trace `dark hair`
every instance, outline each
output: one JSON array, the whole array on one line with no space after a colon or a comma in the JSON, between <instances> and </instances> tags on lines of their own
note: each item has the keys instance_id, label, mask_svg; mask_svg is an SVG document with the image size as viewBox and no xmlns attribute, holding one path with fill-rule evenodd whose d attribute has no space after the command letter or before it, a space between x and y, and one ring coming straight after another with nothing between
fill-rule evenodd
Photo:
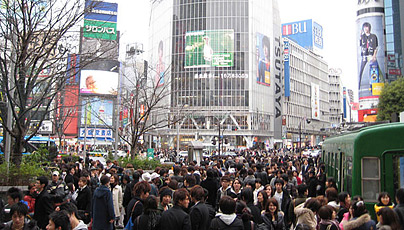
<instances>
[{"instance_id":1,"label":"dark hair","mask_svg":"<svg viewBox=\"0 0 404 230\"><path fill-rule=\"evenodd\" d=\"M146 215L150 213L151 211L156 210L157 210L158 204L157 197L153 195L149 195L145 200L143 204L143 210Z\"/></svg>"},{"instance_id":2,"label":"dark hair","mask_svg":"<svg viewBox=\"0 0 404 230\"><path fill-rule=\"evenodd\" d=\"M241 199L248 204L253 202L253 193L251 189L249 188L244 188L241 192Z\"/></svg>"},{"instance_id":3,"label":"dark hair","mask_svg":"<svg viewBox=\"0 0 404 230\"><path fill-rule=\"evenodd\" d=\"M184 181L186 181L188 185L188 187L192 187L195 186L196 182L196 179L194 175L187 175L184 177Z\"/></svg>"},{"instance_id":4,"label":"dark hair","mask_svg":"<svg viewBox=\"0 0 404 230\"><path fill-rule=\"evenodd\" d=\"M390 226L392 230L396 230L400 229L399 217L398 216L395 211L394 211L390 208L386 207L381 209L376 214L382 216L381 221L382 223L380 224L384 225L388 225Z\"/></svg>"},{"instance_id":5,"label":"dark hair","mask_svg":"<svg viewBox=\"0 0 404 230\"><path fill-rule=\"evenodd\" d=\"M235 213L236 207L236 201L234 199L229 196L222 196L219 202L219 207L223 214L230 214Z\"/></svg>"},{"instance_id":6,"label":"dark hair","mask_svg":"<svg viewBox=\"0 0 404 230\"><path fill-rule=\"evenodd\" d=\"M262 186L262 180L260 178L256 178L255 181L255 183L260 183Z\"/></svg>"},{"instance_id":7,"label":"dark hair","mask_svg":"<svg viewBox=\"0 0 404 230\"><path fill-rule=\"evenodd\" d=\"M328 201L329 202L333 201L337 201L338 199L338 192L334 187L330 187L325 190L326 197Z\"/></svg>"},{"instance_id":8,"label":"dark hair","mask_svg":"<svg viewBox=\"0 0 404 230\"><path fill-rule=\"evenodd\" d=\"M114 177L114 185L117 185L119 182L119 176L116 174L114 174L110 177Z\"/></svg>"},{"instance_id":9,"label":"dark hair","mask_svg":"<svg viewBox=\"0 0 404 230\"><path fill-rule=\"evenodd\" d=\"M175 165L173 169L174 175L178 175L180 173L181 169L180 167L176 166Z\"/></svg>"},{"instance_id":10,"label":"dark hair","mask_svg":"<svg viewBox=\"0 0 404 230\"><path fill-rule=\"evenodd\" d=\"M100 181L102 185L104 185L108 184L109 180L110 182L110 177L105 175L101 177Z\"/></svg>"},{"instance_id":11,"label":"dark hair","mask_svg":"<svg viewBox=\"0 0 404 230\"><path fill-rule=\"evenodd\" d=\"M44 184L45 186L45 188L48 184L48 178L44 176L40 176L36 179L41 183L39 184Z\"/></svg>"},{"instance_id":12,"label":"dark hair","mask_svg":"<svg viewBox=\"0 0 404 230\"><path fill-rule=\"evenodd\" d=\"M353 217L355 218L360 216L368 212L365 205L364 201L355 201L351 206L353 210Z\"/></svg>"},{"instance_id":13,"label":"dark hair","mask_svg":"<svg viewBox=\"0 0 404 230\"><path fill-rule=\"evenodd\" d=\"M397 190L396 193L396 197L398 201L400 204L404 204L404 188L401 188Z\"/></svg>"},{"instance_id":14,"label":"dark hair","mask_svg":"<svg viewBox=\"0 0 404 230\"><path fill-rule=\"evenodd\" d=\"M350 195L346 192L341 192L338 194L338 198L339 202L341 202L345 204L345 202L346 198Z\"/></svg>"},{"instance_id":15,"label":"dark hair","mask_svg":"<svg viewBox=\"0 0 404 230\"><path fill-rule=\"evenodd\" d=\"M27 205L21 202L16 202L18 203L13 204L10 209L10 214L11 216L15 213L25 216L28 214L28 209Z\"/></svg>"},{"instance_id":16,"label":"dark hair","mask_svg":"<svg viewBox=\"0 0 404 230\"><path fill-rule=\"evenodd\" d=\"M151 191L151 187L149 183L146 181L142 181L137 183L136 183L133 189L133 192L135 196L140 196L140 195Z\"/></svg>"},{"instance_id":17,"label":"dark hair","mask_svg":"<svg viewBox=\"0 0 404 230\"><path fill-rule=\"evenodd\" d=\"M204 199L205 192L203 188L199 185L197 185L193 187L190 192L191 197L197 199L195 200L200 201Z\"/></svg>"},{"instance_id":18,"label":"dark hair","mask_svg":"<svg viewBox=\"0 0 404 230\"><path fill-rule=\"evenodd\" d=\"M362 29L364 29L364 27L368 27L369 29L369 33L371 30L371 24L367 22L366 22L364 23L363 24Z\"/></svg>"},{"instance_id":19,"label":"dark hair","mask_svg":"<svg viewBox=\"0 0 404 230\"><path fill-rule=\"evenodd\" d=\"M230 177L226 175L225 174L222 178L221 176L221 181L220 179L221 182L226 181L230 182Z\"/></svg>"},{"instance_id":20,"label":"dark hair","mask_svg":"<svg viewBox=\"0 0 404 230\"><path fill-rule=\"evenodd\" d=\"M387 192L381 192L378 197L378 199L379 203L376 205L381 206L385 206L381 201L382 198L386 196L389 198L389 203L386 205L388 206L392 205L392 200L390 196Z\"/></svg>"},{"instance_id":21,"label":"dark hair","mask_svg":"<svg viewBox=\"0 0 404 230\"><path fill-rule=\"evenodd\" d=\"M18 198L19 201L23 200L22 199L22 193L20 189L15 187L12 187L8 189L6 195L10 197L14 200Z\"/></svg>"},{"instance_id":22,"label":"dark hair","mask_svg":"<svg viewBox=\"0 0 404 230\"><path fill-rule=\"evenodd\" d=\"M253 219L253 215L251 213L245 202L241 201L237 201L236 204L236 210L235 212L239 218L243 220L243 222L251 221Z\"/></svg>"},{"instance_id":23,"label":"dark hair","mask_svg":"<svg viewBox=\"0 0 404 230\"><path fill-rule=\"evenodd\" d=\"M278 201L274 198L269 198L266 204L265 211L268 213L270 213L269 208L269 204L274 204L272 205L276 206L275 214L275 218L277 218L277 213L279 210L279 205Z\"/></svg>"},{"instance_id":24,"label":"dark hair","mask_svg":"<svg viewBox=\"0 0 404 230\"><path fill-rule=\"evenodd\" d=\"M55 211L49 215L49 219L53 221L55 225L55 228L57 228L61 227L61 230L70 230L71 228L70 221L68 216L66 212L62 211Z\"/></svg>"},{"instance_id":25,"label":"dark hair","mask_svg":"<svg viewBox=\"0 0 404 230\"><path fill-rule=\"evenodd\" d=\"M261 203L258 202L258 206L260 207L260 210L265 210L268 199L268 196L265 190L260 190L262 191L259 191L257 195L258 197L258 194L262 194L263 198L263 202Z\"/></svg>"},{"instance_id":26,"label":"dark hair","mask_svg":"<svg viewBox=\"0 0 404 230\"><path fill-rule=\"evenodd\" d=\"M328 187L333 187L333 188L337 189L336 185L336 181L335 181L334 177L328 177L327 180L328 184Z\"/></svg>"},{"instance_id":27,"label":"dark hair","mask_svg":"<svg viewBox=\"0 0 404 230\"><path fill-rule=\"evenodd\" d=\"M238 181L239 182L241 186L240 189L243 187L243 183L241 179L239 178L235 178L232 184L232 188L234 189L234 185L235 181Z\"/></svg>"},{"instance_id":28,"label":"dark hair","mask_svg":"<svg viewBox=\"0 0 404 230\"><path fill-rule=\"evenodd\" d=\"M207 177L208 178L214 178L215 174L214 170L211 168L210 168L206 171Z\"/></svg>"},{"instance_id":29,"label":"dark hair","mask_svg":"<svg viewBox=\"0 0 404 230\"><path fill-rule=\"evenodd\" d=\"M268 48L268 52L269 54L270 46L270 42L268 37L266 36L265 35L262 39L262 45L267 47Z\"/></svg>"},{"instance_id":30,"label":"dark hair","mask_svg":"<svg viewBox=\"0 0 404 230\"><path fill-rule=\"evenodd\" d=\"M79 220L78 210L76 205L70 202L68 203L64 203L61 205L60 206L60 210L65 211L68 215L72 215L73 213Z\"/></svg>"},{"instance_id":31,"label":"dark hair","mask_svg":"<svg viewBox=\"0 0 404 230\"><path fill-rule=\"evenodd\" d=\"M283 186L284 185L284 181L283 180L278 178L277 180L276 178L274 185L275 183L275 185L279 183Z\"/></svg>"},{"instance_id":32,"label":"dark hair","mask_svg":"<svg viewBox=\"0 0 404 230\"><path fill-rule=\"evenodd\" d=\"M305 193L308 189L307 185L304 183L301 184L297 186L298 196L300 197L304 197Z\"/></svg>"},{"instance_id":33,"label":"dark hair","mask_svg":"<svg viewBox=\"0 0 404 230\"><path fill-rule=\"evenodd\" d=\"M174 192L173 199L174 204L177 205L179 204L179 201L182 201L188 198L189 197L189 193L185 188L181 188L179 189Z\"/></svg>"},{"instance_id":34,"label":"dark hair","mask_svg":"<svg viewBox=\"0 0 404 230\"><path fill-rule=\"evenodd\" d=\"M332 215L334 210L330 205L324 205L326 206L322 206L318 211L318 214L321 219L326 220L330 220L332 219Z\"/></svg>"},{"instance_id":35,"label":"dark hair","mask_svg":"<svg viewBox=\"0 0 404 230\"><path fill-rule=\"evenodd\" d=\"M321 204L319 200L315 198L310 198L312 199L309 199L305 202L304 207L305 208L307 208L314 212L317 212L321 206Z\"/></svg>"}]
</instances>

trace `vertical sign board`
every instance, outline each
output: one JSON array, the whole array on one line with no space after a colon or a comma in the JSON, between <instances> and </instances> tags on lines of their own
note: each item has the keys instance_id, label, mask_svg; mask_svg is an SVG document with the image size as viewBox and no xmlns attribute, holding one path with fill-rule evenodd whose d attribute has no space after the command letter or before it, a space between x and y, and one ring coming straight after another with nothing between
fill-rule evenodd
<instances>
[{"instance_id":1,"label":"vertical sign board","mask_svg":"<svg viewBox=\"0 0 404 230\"><path fill-rule=\"evenodd\" d=\"M285 97L290 97L290 70L289 61L290 53L289 55L290 50L289 48L290 44L288 40L285 39L284 42L284 79L285 93Z\"/></svg>"},{"instance_id":2,"label":"vertical sign board","mask_svg":"<svg viewBox=\"0 0 404 230\"><path fill-rule=\"evenodd\" d=\"M347 96L347 91L346 87L343 87L343 117L346 118L347 118L347 98L346 94Z\"/></svg>"},{"instance_id":3,"label":"vertical sign board","mask_svg":"<svg viewBox=\"0 0 404 230\"><path fill-rule=\"evenodd\" d=\"M274 68L273 66L274 74L274 101L275 116L274 123L274 138L277 139L281 139L282 137L282 118L281 114L282 108L282 66L283 68L282 61L282 46L281 42L282 42L280 34L274 33L275 34L274 41L274 53L273 51L274 57Z\"/></svg>"},{"instance_id":4,"label":"vertical sign board","mask_svg":"<svg viewBox=\"0 0 404 230\"><path fill-rule=\"evenodd\" d=\"M312 115L312 119L315 120L320 120L320 92L319 85L312 83L311 84L311 101Z\"/></svg>"},{"instance_id":5,"label":"vertical sign board","mask_svg":"<svg viewBox=\"0 0 404 230\"><path fill-rule=\"evenodd\" d=\"M270 70L271 66L270 64L271 60L270 55L270 41L269 37L259 33L257 33L257 44L256 49L258 53L257 54L257 83L262 85L269 86L271 85L271 79Z\"/></svg>"},{"instance_id":6,"label":"vertical sign board","mask_svg":"<svg viewBox=\"0 0 404 230\"><path fill-rule=\"evenodd\" d=\"M357 27L357 59L358 73L357 77L359 85L359 101L368 100L367 105L376 104L378 103L378 96L372 93L372 85L376 83L382 83L386 72L385 69L385 45L384 22L384 0L359 0L357 9L357 21L356 19ZM364 109L371 109L370 108L361 108Z\"/></svg>"}]
</instances>

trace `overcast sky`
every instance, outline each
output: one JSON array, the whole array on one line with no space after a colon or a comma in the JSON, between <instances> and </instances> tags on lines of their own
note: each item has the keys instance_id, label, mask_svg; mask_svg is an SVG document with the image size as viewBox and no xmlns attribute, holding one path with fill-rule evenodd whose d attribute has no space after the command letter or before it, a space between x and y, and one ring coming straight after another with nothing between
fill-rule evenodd
<instances>
[{"instance_id":1,"label":"overcast sky","mask_svg":"<svg viewBox=\"0 0 404 230\"><path fill-rule=\"evenodd\" d=\"M357 87L356 40L356 2L352 0L278 0L282 23L311 19L315 21L323 27L324 49L323 51L324 57L330 68L338 68L342 69L343 85L355 91L355 95L357 95ZM121 54L123 54L127 43L134 43L136 42L143 43L147 49L148 37L148 30L150 11L150 7L149 0L119 0L118 3L118 28L121 32Z\"/></svg>"}]
</instances>

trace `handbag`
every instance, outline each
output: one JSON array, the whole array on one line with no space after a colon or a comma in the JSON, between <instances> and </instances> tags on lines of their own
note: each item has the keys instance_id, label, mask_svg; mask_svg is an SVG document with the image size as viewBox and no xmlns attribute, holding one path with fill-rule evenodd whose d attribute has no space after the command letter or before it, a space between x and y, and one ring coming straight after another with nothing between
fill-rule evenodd
<instances>
[{"instance_id":1,"label":"handbag","mask_svg":"<svg viewBox=\"0 0 404 230\"><path fill-rule=\"evenodd\" d=\"M125 230L132 230L134 226L134 222L132 220L132 214L135 208L139 201L137 201L134 205L131 211L129 220L128 221L124 229ZM139 219L139 216L138 217Z\"/></svg>"}]
</instances>

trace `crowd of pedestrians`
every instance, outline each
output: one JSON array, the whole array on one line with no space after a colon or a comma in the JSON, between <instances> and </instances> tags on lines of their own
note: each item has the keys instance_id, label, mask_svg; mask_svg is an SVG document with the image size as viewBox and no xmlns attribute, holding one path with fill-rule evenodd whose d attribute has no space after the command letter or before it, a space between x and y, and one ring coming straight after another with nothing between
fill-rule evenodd
<instances>
[{"instance_id":1,"label":"crowd of pedestrians","mask_svg":"<svg viewBox=\"0 0 404 230\"><path fill-rule=\"evenodd\" d=\"M35 183L28 186L29 192L24 196L18 188L12 187L7 192L6 199L2 204L0 216L1 225L0 229L45 229L78 230L89 229L168 230L216 230L233 229L256 230L284 230L288 229L321 230L374 230L378 229L397 230L404 227L404 189L399 189L396 193L394 206L392 197L386 192L381 193L374 208L378 219L372 220L362 198L358 196L353 197L345 191L338 192L335 179L326 177L326 168L319 158L293 156L247 151L240 153L235 157L218 157L206 158L198 165L194 162L187 163L182 159L170 168L158 168L147 172L141 169L135 169L129 164L123 166L109 160L105 166L95 161L85 164L83 159L78 162L54 162L58 170L53 171L50 178L43 176L38 177Z\"/></svg>"}]
</instances>

